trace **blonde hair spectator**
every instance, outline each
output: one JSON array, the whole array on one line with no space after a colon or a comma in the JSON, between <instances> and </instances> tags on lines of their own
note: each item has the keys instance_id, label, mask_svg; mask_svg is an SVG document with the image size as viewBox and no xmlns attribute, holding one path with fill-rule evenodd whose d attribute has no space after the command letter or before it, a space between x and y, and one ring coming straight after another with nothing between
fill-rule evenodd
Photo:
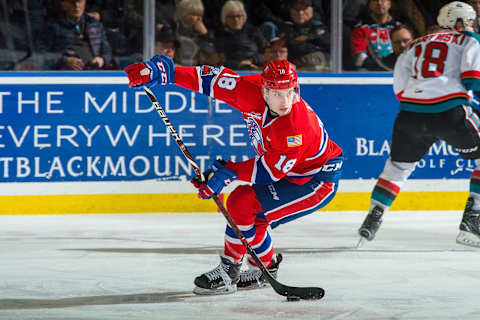
<instances>
[{"instance_id":1,"label":"blonde hair spectator","mask_svg":"<svg viewBox=\"0 0 480 320\"><path fill-rule=\"evenodd\" d=\"M186 22L185 20L193 13L203 16L204 11L204 7L202 1L200 0L181 0L176 7L174 17L175 22L182 21Z\"/></svg>"},{"instance_id":2,"label":"blonde hair spectator","mask_svg":"<svg viewBox=\"0 0 480 320\"><path fill-rule=\"evenodd\" d=\"M247 14L245 10L244 4L240 1L234 0L228 0L230 1L226 1L221 10L221 21L224 26L227 22L227 16L233 11L243 12L242 13L244 17L243 18L245 21L247 18Z\"/></svg>"}]
</instances>

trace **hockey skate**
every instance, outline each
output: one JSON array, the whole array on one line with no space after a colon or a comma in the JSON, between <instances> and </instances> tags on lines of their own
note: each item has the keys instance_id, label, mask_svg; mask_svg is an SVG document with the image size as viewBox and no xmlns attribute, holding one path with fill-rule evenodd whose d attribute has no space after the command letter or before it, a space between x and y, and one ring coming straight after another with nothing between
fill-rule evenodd
<instances>
[{"instance_id":1,"label":"hockey skate","mask_svg":"<svg viewBox=\"0 0 480 320\"><path fill-rule=\"evenodd\" d=\"M457 234L456 242L460 244L476 247L480 247L480 210L472 210L474 199L470 197L467 201L462 220L459 227L460 230L458 236Z\"/></svg>"},{"instance_id":2,"label":"hockey skate","mask_svg":"<svg viewBox=\"0 0 480 320\"><path fill-rule=\"evenodd\" d=\"M253 289L265 287L269 284L262 272L260 268L254 265L247 258L248 269L240 271L240 279L237 285L238 289ZM282 255L278 254L274 260L272 264L268 269L269 273L276 279L279 265L283 259Z\"/></svg>"},{"instance_id":3,"label":"hockey skate","mask_svg":"<svg viewBox=\"0 0 480 320\"><path fill-rule=\"evenodd\" d=\"M230 294L237 291L237 284L240 278L240 270L241 264L235 264L225 257L221 255L221 261L218 267L195 278L194 283L196 286L193 291L195 294L204 295L209 295Z\"/></svg>"},{"instance_id":4,"label":"hockey skate","mask_svg":"<svg viewBox=\"0 0 480 320\"><path fill-rule=\"evenodd\" d=\"M361 238L359 244L364 239L370 241L374 239L375 235L379 228L382 222L382 216L384 212L383 208L379 206L375 206L367 216L358 231Z\"/></svg>"}]
</instances>

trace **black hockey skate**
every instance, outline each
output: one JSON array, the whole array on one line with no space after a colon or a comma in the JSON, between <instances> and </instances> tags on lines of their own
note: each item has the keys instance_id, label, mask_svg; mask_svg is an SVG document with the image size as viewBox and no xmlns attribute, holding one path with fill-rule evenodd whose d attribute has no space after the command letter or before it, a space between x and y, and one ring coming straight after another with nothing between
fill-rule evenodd
<instances>
[{"instance_id":1,"label":"black hockey skate","mask_svg":"<svg viewBox=\"0 0 480 320\"><path fill-rule=\"evenodd\" d=\"M474 198L469 198L467 201L462 220L459 227L460 231L455 241L460 244L477 247L480 247L480 211L471 209L473 208Z\"/></svg>"},{"instance_id":2,"label":"black hockey skate","mask_svg":"<svg viewBox=\"0 0 480 320\"><path fill-rule=\"evenodd\" d=\"M196 286L193 291L195 294L208 295L230 294L237 291L237 284L240 278L240 270L241 264L235 264L225 257L221 256L221 261L218 267L195 278L194 283Z\"/></svg>"},{"instance_id":3,"label":"black hockey skate","mask_svg":"<svg viewBox=\"0 0 480 320\"><path fill-rule=\"evenodd\" d=\"M240 279L237 285L238 289L253 289L265 287L269 284L262 272L258 267L254 265L247 259L248 269L240 272ZM272 265L268 269L269 273L276 279L279 265L283 259L282 255L278 254L274 260Z\"/></svg>"},{"instance_id":4,"label":"black hockey skate","mask_svg":"<svg viewBox=\"0 0 480 320\"><path fill-rule=\"evenodd\" d=\"M382 216L384 212L383 208L379 206L375 206L367 216L358 231L360 236L364 238L369 241L373 240L382 222Z\"/></svg>"}]
</instances>

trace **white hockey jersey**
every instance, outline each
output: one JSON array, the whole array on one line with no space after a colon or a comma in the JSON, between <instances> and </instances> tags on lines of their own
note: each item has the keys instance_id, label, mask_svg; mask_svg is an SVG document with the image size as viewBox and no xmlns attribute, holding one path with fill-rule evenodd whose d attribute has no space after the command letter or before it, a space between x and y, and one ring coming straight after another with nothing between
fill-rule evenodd
<instances>
[{"instance_id":1,"label":"white hockey jersey","mask_svg":"<svg viewBox=\"0 0 480 320\"><path fill-rule=\"evenodd\" d=\"M477 34L467 31L447 31L432 34L412 40L397 60L394 70L394 91L400 102L400 109L408 111L423 113L435 113L442 112L462 104L468 104L470 99L468 90L480 91L480 38Z\"/></svg>"}]
</instances>

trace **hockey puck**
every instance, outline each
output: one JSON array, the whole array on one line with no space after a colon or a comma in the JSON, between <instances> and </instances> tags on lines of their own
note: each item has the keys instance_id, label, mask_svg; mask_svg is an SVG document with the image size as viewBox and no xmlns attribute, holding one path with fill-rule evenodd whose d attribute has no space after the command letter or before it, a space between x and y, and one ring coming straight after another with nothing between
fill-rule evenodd
<instances>
[{"instance_id":1,"label":"hockey puck","mask_svg":"<svg viewBox=\"0 0 480 320\"><path fill-rule=\"evenodd\" d=\"M301 300L301 298L297 296L291 295L289 296L287 296L287 301L297 301Z\"/></svg>"}]
</instances>

